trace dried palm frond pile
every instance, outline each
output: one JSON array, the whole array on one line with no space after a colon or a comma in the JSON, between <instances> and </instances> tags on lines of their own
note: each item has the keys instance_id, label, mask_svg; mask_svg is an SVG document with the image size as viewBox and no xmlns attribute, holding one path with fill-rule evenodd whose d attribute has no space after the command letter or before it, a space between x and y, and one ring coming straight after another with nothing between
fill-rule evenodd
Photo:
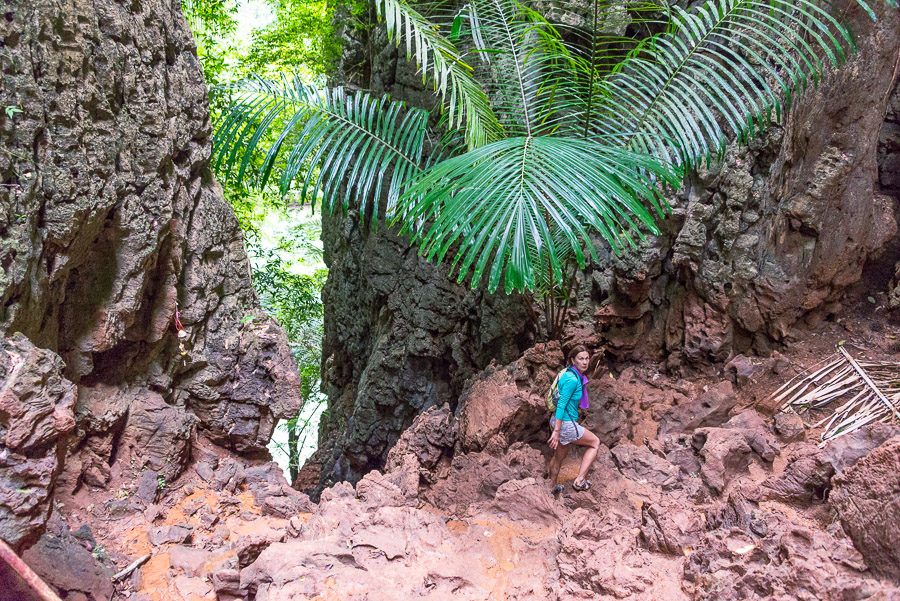
<instances>
[{"instance_id":1,"label":"dried palm frond pile","mask_svg":"<svg viewBox=\"0 0 900 601\"><path fill-rule=\"evenodd\" d=\"M842 347L838 347L838 352L831 358L825 360L825 365L810 374L801 374L789 381L772 395L781 411L802 413L837 405L833 413L814 423L812 427L826 426L822 435L823 445L833 439L856 430L866 424L876 421L900 423L900 363L881 361L857 361Z\"/></svg>"}]
</instances>

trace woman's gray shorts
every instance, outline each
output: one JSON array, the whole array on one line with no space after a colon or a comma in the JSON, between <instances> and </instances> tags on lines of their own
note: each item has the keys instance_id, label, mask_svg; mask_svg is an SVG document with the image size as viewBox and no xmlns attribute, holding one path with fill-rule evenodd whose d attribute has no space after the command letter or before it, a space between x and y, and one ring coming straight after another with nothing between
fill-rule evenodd
<instances>
[{"instance_id":1,"label":"woman's gray shorts","mask_svg":"<svg viewBox=\"0 0 900 601\"><path fill-rule=\"evenodd\" d=\"M568 445L580 439L584 434L585 428L576 422L563 420L561 425L559 441L561 445ZM551 417L549 422L551 430L555 429L556 421L554 417Z\"/></svg>"}]
</instances>

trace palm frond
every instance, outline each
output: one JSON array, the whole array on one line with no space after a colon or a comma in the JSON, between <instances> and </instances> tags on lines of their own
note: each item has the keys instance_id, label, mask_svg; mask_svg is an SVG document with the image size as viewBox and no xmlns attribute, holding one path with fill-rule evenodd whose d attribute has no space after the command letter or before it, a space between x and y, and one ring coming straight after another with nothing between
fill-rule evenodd
<instances>
[{"instance_id":1,"label":"palm frond","mask_svg":"<svg viewBox=\"0 0 900 601\"><path fill-rule=\"evenodd\" d=\"M557 280L562 279L561 267L572 253L583 268L585 261L583 246L593 255L594 249L588 241L588 229L596 230L617 250L624 244L633 243L632 236L643 237L641 226L657 233L652 213L663 215L655 185L648 183L654 177L674 185L680 181L680 175L656 159L606 144L572 138L540 137L517 137L496 142L438 164L419 175L400 199L397 214L425 257L441 261L451 252L460 282L472 271L472 286L477 286L484 272L489 269L488 289L494 292L504 275L506 291L532 289L549 273Z\"/></svg>"},{"instance_id":2,"label":"palm frond","mask_svg":"<svg viewBox=\"0 0 900 601\"><path fill-rule=\"evenodd\" d=\"M474 0L468 7L473 41L476 49L483 57L478 69L479 79L483 81L495 112L508 134L513 137L545 135L558 130L567 121L558 83L570 65L571 58L560 40L559 33L539 14L514 0Z\"/></svg>"},{"instance_id":3,"label":"palm frond","mask_svg":"<svg viewBox=\"0 0 900 601\"><path fill-rule=\"evenodd\" d=\"M402 39L405 43L407 61L415 58L425 80L430 72L435 93L446 102L448 123L451 128L462 127L465 123L465 137L470 150L501 138L502 129L485 93L473 76L474 69L467 64L453 44L439 33L440 28L411 7L405 0L376 0L375 4L379 18L384 20L389 38L399 47Z\"/></svg>"},{"instance_id":4,"label":"palm frond","mask_svg":"<svg viewBox=\"0 0 900 601\"><path fill-rule=\"evenodd\" d=\"M661 5L651 0L637 0L624 4L617 0L593 0L589 5L579 2L568 3L564 1L552 3L558 8L579 15L581 19L568 17L576 22L571 25L565 24L558 27L566 39L565 47L570 57L571 67L563 84L566 90L573 121L577 122L577 132L583 137L587 137L601 103L597 96L602 90L598 83L617 68L619 64L644 43L640 36L628 35L628 31L644 30L643 34L648 36L652 34L651 28L658 26L660 15L670 14L669 5Z\"/></svg>"},{"instance_id":5,"label":"palm frond","mask_svg":"<svg viewBox=\"0 0 900 601\"><path fill-rule=\"evenodd\" d=\"M279 189L283 196L302 179L301 199L315 203L321 189L324 204L331 210L343 187L342 208L347 209L353 196L360 212L376 217L384 176L389 173L388 210L404 189L404 183L420 170L428 117L427 111L410 108L387 97L376 98L364 93L349 94L342 88L320 89L305 83L297 76L276 81L255 78L245 79L231 85L232 101L215 134L213 162L215 170L228 178L236 170L235 179L242 181L250 168L259 173L258 183L261 188L266 185L277 163L280 170Z\"/></svg>"},{"instance_id":6,"label":"palm frond","mask_svg":"<svg viewBox=\"0 0 900 601\"><path fill-rule=\"evenodd\" d=\"M721 153L730 136L745 141L777 119L789 108L794 95L817 83L823 69L822 53L835 67L846 60L846 49L855 49L849 32L813 0L708 0L691 14L675 6L668 31L654 36L618 66L617 71L600 82L600 109L592 131L601 135L620 134L629 138L630 149L645 151L686 167Z\"/></svg>"}]
</instances>

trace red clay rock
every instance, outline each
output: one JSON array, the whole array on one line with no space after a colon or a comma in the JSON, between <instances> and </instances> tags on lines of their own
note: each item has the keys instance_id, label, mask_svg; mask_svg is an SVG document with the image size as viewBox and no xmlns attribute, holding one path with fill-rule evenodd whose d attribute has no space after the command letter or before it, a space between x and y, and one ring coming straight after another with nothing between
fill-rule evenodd
<instances>
[{"instance_id":1,"label":"red clay rock","mask_svg":"<svg viewBox=\"0 0 900 601\"><path fill-rule=\"evenodd\" d=\"M694 432L693 439L693 447L699 454L702 465L700 474L705 484L717 493L721 493L730 479L737 474L746 472L752 458L753 452L745 437L740 431L717 428L702 428Z\"/></svg>"},{"instance_id":2,"label":"red clay rock","mask_svg":"<svg viewBox=\"0 0 900 601\"><path fill-rule=\"evenodd\" d=\"M43 580L57 589L68 599L81 594L93 601L110 601L113 597L114 591L110 578L113 572L106 566L102 565L92 553L94 546L90 537L88 541L77 539L60 520L55 517L51 520L50 532L42 536L38 542L23 553L22 558Z\"/></svg>"},{"instance_id":3,"label":"red clay rock","mask_svg":"<svg viewBox=\"0 0 900 601\"><path fill-rule=\"evenodd\" d=\"M803 443L799 443L791 449L787 459L787 464L781 474L767 478L759 487L759 499L774 499L803 506L824 501L831 486L831 480L835 473L834 467L818 447Z\"/></svg>"},{"instance_id":4,"label":"red clay rock","mask_svg":"<svg viewBox=\"0 0 900 601\"><path fill-rule=\"evenodd\" d=\"M793 442L805 440L806 435L806 428L801 417L795 413L785 413L779 412L774 417L774 430L783 441L788 442Z\"/></svg>"},{"instance_id":5,"label":"red clay rock","mask_svg":"<svg viewBox=\"0 0 900 601\"><path fill-rule=\"evenodd\" d=\"M692 548L703 534L704 524L698 512L694 511L683 502L662 500L659 504L646 503L641 507L641 518L640 537L648 550L681 557Z\"/></svg>"},{"instance_id":6,"label":"red clay rock","mask_svg":"<svg viewBox=\"0 0 900 601\"><path fill-rule=\"evenodd\" d=\"M408 455L403 458L403 463L394 466L392 470L385 474L375 471L368 473L356 486L357 495L360 501L366 505L375 507L398 506L414 506L418 503L419 475L419 464L414 456Z\"/></svg>"},{"instance_id":7,"label":"red clay rock","mask_svg":"<svg viewBox=\"0 0 900 601\"><path fill-rule=\"evenodd\" d=\"M791 520L779 511L755 510L755 532L738 527L719 527L709 532L693 550L684 568L685 587L695 599L705 601L742 601L748 599L776 599L808 601L839 601L863 598L896 599L900 589L862 578L860 561L854 559L853 551L842 541L825 532Z\"/></svg>"},{"instance_id":8,"label":"red clay rock","mask_svg":"<svg viewBox=\"0 0 900 601\"><path fill-rule=\"evenodd\" d=\"M200 549L180 545L176 545L168 549L170 564L172 568L180 570L187 576L192 577L199 577L204 576L204 566L211 556L210 552Z\"/></svg>"},{"instance_id":9,"label":"red clay rock","mask_svg":"<svg viewBox=\"0 0 900 601\"><path fill-rule=\"evenodd\" d=\"M283 541L285 537L285 532L271 528L264 528L249 533L239 538L234 546L237 553L239 566L244 567L253 563L263 550L275 543Z\"/></svg>"},{"instance_id":10,"label":"red clay rock","mask_svg":"<svg viewBox=\"0 0 900 601\"><path fill-rule=\"evenodd\" d=\"M556 525L561 519L560 512L552 496L548 492L545 481L532 478L528 478L520 480L514 480L504 483L498 488L493 500L489 502L483 512L501 516L514 521L520 521L543 527Z\"/></svg>"},{"instance_id":11,"label":"red clay rock","mask_svg":"<svg viewBox=\"0 0 900 601\"><path fill-rule=\"evenodd\" d=\"M851 433L839 437L829 442L823 450L823 455L833 465L836 472L841 472L855 464L858 460L866 456L873 450L892 437L900 435L900 426L895 424L871 423Z\"/></svg>"},{"instance_id":12,"label":"red clay rock","mask_svg":"<svg viewBox=\"0 0 900 601\"><path fill-rule=\"evenodd\" d=\"M469 504L492 500L499 487L506 482L531 477L540 477L545 469L545 460L538 451L520 443L511 447L503 457L497 457L484 453L470 453L454 457L447 477L424 489L419 493L421 498L454 515L464 513Z\"/></svg>"},{"instance_id":13,"label":"red clay rock","mask_svg":"<svg viewBox=\"0 0 900 601\"><path fill-rule=\"evenodd\" d=\"M843 528L852 540L874 573L900 583L900 436L890 439L852 466L834 477L830 501L840 517Z\"/></svg>"},{"instance_id":14,"label":"red clay rock","mask_svg":"<svg viewBox=\"0 0 900 601\"><path fill-rule=\"evenodd\" d=\"M148 532L148 538L151 544L158 546L174 543L179 544L190 541L193 533L193 528L186 524L176 524L169 526L164 526L151 528Z\"/></svg>"},{"instance_id":15,"label":"red clay rock","mask_svg":"<svg viewBox=\"0 0 900 601\"><path fill-rule=\"evenodd\" d=\"M654 454L647 447L628 444L621 444L611 449L612 456L617 467L626 478L643 483L648 483L661 487L664 491L679 487L681 478L679 468Z\"/></svg>"},{"instance_id":16,"label":"red clay rock","mask_svg":"<svg viewBox=\"0 0 900 601\"><path fill-rule=\"evenodd\" d=\"M701 427L717 426L725 422L731 409L737 404L737 397L730 381L722 381L698 397L685 403L677 405L668 410L662 417L659 424L659 432L661 436L665 434L691 431Z\"/></svg>"}]
</instances>

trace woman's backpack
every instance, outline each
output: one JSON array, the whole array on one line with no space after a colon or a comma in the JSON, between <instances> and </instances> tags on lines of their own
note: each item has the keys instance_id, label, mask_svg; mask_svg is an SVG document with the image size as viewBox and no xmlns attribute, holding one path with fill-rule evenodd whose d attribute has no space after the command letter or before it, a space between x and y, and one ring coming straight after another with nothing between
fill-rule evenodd
<instances>
[{"instance_id":1,"label":"woman's backpack","mask_svg":"<svg viewBox=\"0 0 900 601\"><path fill-rule=\"evenodd\" d=\"M546 404L548 409L551 413L555 412L560 398L559 385L559 381L561 377L566 371L571 370L578 377L580 383L580 377L577 371L572 367L570 366L559 372L552 382L550 389L546 398Z\"/></svg>"}]
</instances>

